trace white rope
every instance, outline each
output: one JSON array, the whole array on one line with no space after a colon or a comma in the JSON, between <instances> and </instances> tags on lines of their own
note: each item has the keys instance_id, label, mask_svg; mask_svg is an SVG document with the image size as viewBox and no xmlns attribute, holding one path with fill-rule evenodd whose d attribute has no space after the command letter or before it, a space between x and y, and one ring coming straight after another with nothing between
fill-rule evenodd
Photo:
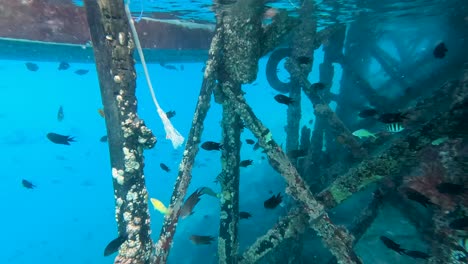
<instances>
[{"instance_id":1,"label":"white rope","mask_svg":"<svg viewBox=\"0 0 468 264\"><path fill-rule=\"evenodd\" d=\"M147 67L144 56L139 40L137 32L129 9L130 1L125 4L125 10L129 23L137 50L141 61L146 79L152 98L157 110L157 112L161 119L163 123L166 134L166 139L171 140L173 147L177 148L182 145L184 141L184 137L174 128L167 116L165 112L160 106L156 98L154 90L152 86Z\"/></svg>"}]
</instances>

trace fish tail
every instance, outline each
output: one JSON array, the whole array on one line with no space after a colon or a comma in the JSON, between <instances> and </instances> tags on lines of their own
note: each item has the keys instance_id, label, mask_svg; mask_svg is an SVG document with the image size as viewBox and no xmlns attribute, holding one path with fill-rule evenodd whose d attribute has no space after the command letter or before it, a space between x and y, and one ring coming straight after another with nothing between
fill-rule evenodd
<instances>
[{"instance_id":1,"label":"fish tail","mask_svg":"<svg viewBox=\"0 0 468 264\"><path fill-rule=\"evenodd\" d=\"M219 148L220 150L224 150L224 148L223 144L219 144Z\"/></svg>"}]
</instances>

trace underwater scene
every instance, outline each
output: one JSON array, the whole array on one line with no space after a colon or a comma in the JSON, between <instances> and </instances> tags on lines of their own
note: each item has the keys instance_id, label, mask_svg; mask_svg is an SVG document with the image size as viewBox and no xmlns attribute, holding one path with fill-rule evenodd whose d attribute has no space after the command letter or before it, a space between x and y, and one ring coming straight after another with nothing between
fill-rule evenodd
<instances>
[{"instance_id":1,"label":"underwater scene","mask_svg":"<svg viewBox=\"0 0 468 264\"><path fill-rule=\"evenodd\" d=\"M218 263L379 264L468 263L468 2L464 0L388 0L376 1L354 0L179 0L0 0L0 90L3 99L0 105L2 178L0 186L0 223L3 228L1 243L0 264L112 264L207 264Z\"/></svg>"}]
</instances>

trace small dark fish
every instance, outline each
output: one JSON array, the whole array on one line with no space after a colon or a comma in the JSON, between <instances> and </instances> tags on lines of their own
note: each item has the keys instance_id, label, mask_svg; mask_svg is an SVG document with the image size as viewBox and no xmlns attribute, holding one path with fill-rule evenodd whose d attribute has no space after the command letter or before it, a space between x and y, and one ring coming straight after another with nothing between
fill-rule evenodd
<instances>
[{"instance_id":1,"label":"small dark fish","mask_svg":"<svg viewBox=\"0 0 468 264\"><path fill-rule=\"evenodd\" d=\"M419 203L425 207L427 207L427 205L434 205L430 200L430 199L413 189L409 188L405 191L405 192L408 199L415 201Z\"/></svg>"},{"instance_id":2,"label":"small dark fish","mask_svg":"<svg viewBox=\"0 0 468 264\"><path fill-rule=\"evenodd\" d=\"M56 144L70 145L70 142L75 142L74 138L70 136L66 136L54 133L48 133L47 136L48 139L52 142Z\"/></svg>"},{"instance_id":3,"label":"small dark fish","mask_svg":"<svg viewBox=\"0 0 468 264\"><path fill-rule=\"evenodd\" d=\"M451 223L450 221L449 227L453 229L463 230L467 228L468 226L468 217L464 217L452 221Z\"/></svg>"},{"instance_id":4,"label":"small dark fish","mask_svg":"<svg viewBox=\"0 0 468 264\"><path fill-rule=\"evenodd\" d=\"M163 163L160 163L160 165L161 169L167 172L170 172L170 170L168 166Z\"/></svg>"},{"instance_id":5,"label":"small dark fish","mask_svg":"<svg viewBox=\"0 0 468 264\"><path fill-rule=\"evenodd\" d=\"M205 72L206 68L206 65L202 67L201 72Z\"/></svg>"},{"instance_id":6,"label":"small dark fish","mask_svg":"<svg viewBox=\"0 0 468 264\"><path fill-rule=\"evenodd\" d=\"M297 150L292 150L287 153L288 157L293 158L291 159L295 159L306 156L308 152L308 150L306 149L299 149Z\"/></svg>"},{"instance_id":7,"label":"small dark fish","mask_svg":"<svg viewBox=\"0 0 468 264\"><path fill-rule=\"evenodd\" d=\"M250 145L256 144L255 143L255 141L251 139L246 139L245 142Z\"/></svg>"},{"instance_id":8,"label":"small dark fish","mask_svg":"<svg viewBox=\"0 0 468 264\"><path fill-rule=\"evenodd\" d=\"M106 135L104 136L102 136L99 141L102 142L107 142L108 138L108 136Z\"/></svg>"},{"instance_id":9,"label":"small dark fish","mask_svg":"<svg viewBox=\"0 0 468 264\"><path fill-rule=\"evenodd\" d=\"M182 206L180 210L180 214L179 216L183 219L193 214L194 212L193 210L197 203L201 200L200 197L204 194L202 188L199 188L193 193L189 196Z\"/></svg>"},{"instance_id":10,"label":"small dark fish","mask_svg":"<svg viewBox=\"0 0 468 264\"><path fill-rule=\"evenodd\" d=\"M440 194L441 193L455 195L459 195L464 193L467 189L464 185L451 183L445 182L438 184L436 187Z\"/></svg>"},{"instance_id":11,"label":"small dark fish","mask_svg":"<svg viewBox=\"0 0 468 264\"><path fill-rule=\"evenodd\" d=\"M61 105L58 110L57 116L57 120L60 122L64 119L64 115L63 108Z\"/></svg>"},{"instance_id":12,"label":"small dark fish","mask_svg":"<svg viewBox=\"0 0 468 264\"><path fill-rule=\"evenodd\" d=\"M379 116L378 119L381 122L386 124L397 123L401 123L407 119L407 113L404 113L398 112L396 113L385 113Z\"/></svg>"},{"instance_id":13,"label":"small dark fish","mask_svg":"<svg viewBox=\"0 0 468 264\"><path fill-rule=\"evenodd\" d=\"M322 90L326 88L326 85L324 83L318 82L317 83L313 83L310 88L312 90L318 91Z\"/></svg>"},{"instance_id":14,"label":"small dark fish","mask_svg":"<svg viewBox=\"0 0 468 264\"><path fill-rule=\"evenodd\" d=\"M80 69L78 71L77 69L74 73L78 75L84 75L88 73L89 71L90 70Z\"/></svg>"},{"instance_id":15,"label":"small dark fish","mask_svg":"<svg viewBox=\"0 0 468 264\"><path fill-rule=\"evenodd\" d=\"M206 245L211 244L211 243L215 238L211 236L193 235L192 236L191 234L190 239L195 245Z\"/></svg>"},{"instance_id":16,"label":"small dark fish","mask_svg":"<svg viewBox=\"0 0 468 264\"><path fill-rule=\"evenodd\" d=\"M297 63L302 65L303 64L310 64L312 62L312 58L305 56L301 56L297 58L296 59Z\"/></svg>"},{"instance_id":17,"label":"small dark fish","mask_svg":"<svg viewBox=\"0 0 468 264\"><path fill-rule=\"evenodd\" d=\"M247 212L241 212L243 211L239 212L239 219L248 219L252 216L251 214Z\"/></svg>"},{"instance_id":18,"label":"small dark fish","mask_svg":"<svg viewBox=\"0 0 468 264\"><path fill-rule=\"evenodd\" d=\"M429 257L431 256L426 253L419 251L405 251L404 254L413 258L426 259L431 258Z\"/></svg>"},{"instance_id":19,"label":"small dark fish","mask_svg":"<svg viewBox=\"0 0 468 264\"><path fill-rule=\"evenodd\" d=\"M216 150L223 150L223 145L219 143L210 141L206 141L200 146L205 150L211 151Z\"/></svg>"},{"instance_id":20,"label":"small dark fish","mask_svg":"<svg viewBox=\"0 0 468 264\"><path fill-rule=\"evenodd\" d=\"M247 167L251 165L252 165L253 160L244 160L240 162L239 165L241 167Z\"/></svg>"},{"instance_id":21,"label":"small dark fish","mask_svg":"<svg viewBox=\"0 0 468 264\"><path fill-rule=\"evenodd\" d=\"M259 142L258 142L254 145L253 150L255 151L259 149L260 147Z\"/></svg>"},{"instance_id":22,"label":"small dark fish","mask_svg":"<svg viewBox=\"0 0 468 264\"><path fill-rule=\"evenodd\" d=\"M32 189L36 188L36 185L35 185L29 181L24 179L22 181L23 188L24 187L28 189Z\"/></svg>"},{"instance_id":23,"label":"small dark fish","mask_svg":"<svg viewBox=\"0 0 468 264\"><path fill-rule=\"evenodd\" d=\"M69 63L65 62L61 62L59 65L58 70L66 70L70 68L70 67Z\"/></svg>"},{"instance_id":24,"label":"small dark fish","mask_svg":"<svg viewBox=\"0 0 468 264\"><path fill-rule=\"evenodd\" d=\"M172 65L163 65L161 66L169 70L176 70L177 72L178 68L176 66Z\"/></svg>"},{"instance_id":25,"label":"small dark fish","mask_svg":"<svg viewBox=\"0 0 468 264\"><path fill-rule=\"evenodd\" d=\"M29 71L33 71L36 72L39 68L39 66L38 65L34 63L29 62L24 64L26 65L26 66Z\"/></svg>"},{"instance_id":26,"label":"small dark fish","mask_svg":"<svg viewBox=\"0 0 468 264\"><path fill-rule=\"evenodd\" d=\"M433 53L434 57L437 58L441 59L445 57L446 53L448 50L444 42L441 42L434 48Z\"/></svg>"},{"instance_id":27,"label":"small dark fish","mask_svg":"<svg viewBox=\"0 0 468 264\"><path fill-rule=\"evenodd\" d=\"M118 251L121 245L127 240L127 236L126 235L122 235L111 241L106 247L104 251L104 256L108 256Z\"/></svg>"},{"instance_id":28,"label":"small dark fish","mask_svg":"<svg viewBox=\"0 0 468 264\"><path fill-rule=\"evenodd\" d=\"M362 110L361 110L358 115L359 117L363 118L367 118L372 117L376 115L377 115L377 110L372 108L367 108Z\"/></svg>"},{"instance_id":29,"label":"small dark fish","mask_svg":"<svg viewBox=\"0 0 468 264\"><path fill-rule=\"evenodd\" d=\"M268 209L273 209L277 207L282 201L282 198L281 193L278 193L278 195L274 195L270 198L265 201L264 202L264 207Z\"/></svg>"},{"instance_id":30,"label":"small dark fish","mask_svg":"<svg viewBox=\"0 0 468 264\"><path fill-rule=\"evenodd\" d=\"M180 70L183 71L184 71L184 65L180 65Z\"/></svg>"},{"instance_id":31,"label":"small dark fish","mask_svg":"<svg viewBox=\"0 0 468 264\"><path fill-rule=\"evenodd\" d=\"M274 98L277 102L282 104L289 105L295 102L294 101L292 98L291 98L287 96L280 94L279 94L274 97Z\"/></svg>"},{"instance_id":32,"label":"small dark fish","mask_svg":"<svg viewBox=\"0 0 468 264\"><path fill-rule=\"evenodd\" d=\"M172 110L173 111L170 111L166 112L166 115L168 119L170 119L176 115L176 112Z\"/></svg>"},{"instance_id":33,"label":"small dark fish","mask_svg":"<svg viewBox=\"0 0 468 264\"><path fill-rule=\"evenodd\" d=\"M397 253L401 255L401 254L405 252L405 249L402 249L400 245L389 238L384 236L380 236L381 241L384 243L386 247L392 250L397 252Z\"/></svg>"}]
</instances>

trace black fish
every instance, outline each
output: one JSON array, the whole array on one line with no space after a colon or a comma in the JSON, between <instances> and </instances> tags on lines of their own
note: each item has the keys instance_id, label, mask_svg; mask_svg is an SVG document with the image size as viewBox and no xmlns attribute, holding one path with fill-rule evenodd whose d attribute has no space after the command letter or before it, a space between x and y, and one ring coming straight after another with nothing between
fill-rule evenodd
<instances>
[{"instance_id":1,"label":"black fish","mask_svg":"<svg viewBox=\"0 0 468 264\"><path fill-rule=\"evenodd\" d=\"M177 71L178 70L176 66L172 65L163 65L161 66L169 70L176 70Z\"/></svg>"},{"instance_id":2,"label":"black fish","mask_svg":"<svg viewBox=\"0 0 468 264\"><path fill-rule=\"evenodd\" d=\"M168 166L163 163L160 163L160 165L161 169L167 172L170 172L170 170Z\"/></svg>"},{"instance_id":3,"label":"black fish","mask_svg":"<svg viewBox=\"0 0 468 264\"><path fill-rule=\"evenodd\" d=\"M66 136L54 133L48 133L47 136L48 139L52 142L56 144L59 144L70 145L70 142L75 142L73 137L69 136Z\"/></svg>"},{"instance_id":4,"label":"black fish","mask_svg":"<svg viewBox=\"0 0 468 264\"><path fill-rule=\"evenodd\" d=\"M324 83L318 82L317 83L313 83L310 88L312 90L313 90L317 91L322 90L326 88L326 85Z\"/></svg>"},{"instance_id":5,"label":"black fish","mask_svg":"<svg viewBox=\"0 0 468 264\"><path fill-rule=\"evenodd\" d=\"M407 113L404 113L399 112L395 113L385 113L379 116L378 119L381 122L386 124L395 123L401 123L405 120L407 119Z\"/></svg>"},{"instance_id":6,"label":"black fish","mask_svg":"<svg viewBox=\"0 0 468 264\"><path fill-rule=\"evenodd\" d=\"M24 179L22 181L23 188L24 187L28 189L32 189L36 188L36 185L35 185L29 181Z\"/></svg>"},{"instance_id":7,"label":"black fish","mask_svg":"<svg viewBox=\"0 0 468 264\"><path fill-rule=\"evenodd\" d=\"M404 254L413 258L427 259L431 256L426 253L419 251L405 251Z\"/></svg>"},{"instance_id":8,"label":"black fish","mask_svg":"<svg viewBox=\"0 0 468 264\"><path fill-rule=\"evenodd\" d=\"M36 72L34 71L37 71L39 69L38 65L34 63L29 62L24 64L26 65L26 66L28 70Z\"/></svg>"},{"instance_id":9,"label":"black fish","mask_svg":"<svg viewBox=\"0 0 468 264\"><path fill-rule=\"evenodd\" d=\"M250 145L256 144L255 143L255 141L251 139L246 139L245 142Z\"/></svg>"},{"instance_id":10,"label":"black fish","mask_svg":"<svg viewBox=\"0 0 468 264\"><path fill-rule=\"evenodd\" d=\"M210 141L206 141L201 145L201 149L202 148L209 151L218 150L223 150L223 145L219 143Z\"/></svg>"},{"instance_id":11,"label":"black fish","mask_svg":"<svg viewBox=\"0 0 468 264\"><path fill-rule=\"evenodd\" d=\"M448 50L446 46L443 42L441 42L434 48L433 53L434 57L437 58L441 59L445 57L446 53Z\"/></svg>"},{"instance_id":12,"label":"black fish","mask_svg":"<svg viewBox=\"0 0 468 264\"><path fill-rule=\"evenodd\" d=\"M78 71L77 69L74 73L78 75L84 75L88 73L89 71L90 70L80 69Z\"/></svg>"},{"instance_id":13,"label":"black fish","mask_svg":"<svg viewBox=\"0 0 468 264\"><path fill-rule=\"evenodd\" d=\"M460 218L453 221L449 224L449 227L453 229L463 230L467 228L468 226L468 217L462 217L464 218Z\"/></svg>"},{"instance_id":14,"label":"black fish","mask_svg":"<svg viewBox=\"0 0 468 264\"><path fill-rule=\"evenodd\" d=\"M265 201L264 202L264 207L268 209L273 209L277 207L282 201L282 198L281 193L277 193L279 194L277 196L273 195L272 197Z\"/></svg>"},{"instance_id":15,"label":"black fish","mask_svg":"<svg viewBox=\"0 0 468 264\"><path fill-rule=\"evenodd\" d=\"M380 236L381 241L385 244L386 247L397 252L397 253L401 254L405 252L405 249L402 249L400 245L389 238L384 236Z\"/></svg>"},{"instance_id":16,"label":"black fish","mask_svg":"<svg viewBox=\"0 0 468 264\"><path fill-rule=\"evenodd\" d=\"M253 160L244 160L240 162L239 165L241 167L247 167L251 165L252 165Z\"/></svg>"},{"instance_id":17,"label":"black fish","mask_svg":"<svg viewBox=\"0 0 468 264\"><path fill-rule=\"evenodd\" d=\"M307 149L300 149L296 150L292 150L287 153L288 157L293 158L291 159L296 159L300 157L303 157L307 155L308 151Z\"/></svg>"},{"instance_id":18,"label":"black fish","mask_svg":"<svg viewBox=\"0 0 468 264\"><path fill-rule=\"evenodd\" d=\"M196 245L206 245L211 244L211 243L215 238L211 236L191 235L190 240Z\"/></svg>"},{"instance_id":19,"label":"black fish","mask_svg":"<svg viewBox=\"0 0 468 264\"><path fill-rule=\"evenodd\" d=\"M439 192L440 193L456 195L463 194L466 190L465 186L460 184L448 183L449 182L445 182L438 184L436 187Z\"/></svg>"},{"instance_id":20,"label":"black fish","mask_svg":"<svg viewBox=\"0 0 468 264\"><path fill-rule=\"evenodd\" d=\"M280 94L279 94L274 97L274 98L277 102L282 104L289 105L293 103L294 101L293 99L287 96Z\"/></svg>"},{"instance_id":21,"label":"black fish","mask_svg":"<svg viewBox=\"0 0 468 264\"><path fill-rule=\"evenodd\" d=\"M107 142L108 138L108 137L106 134L104 137L103 135L100 139L100 142Z\"/></svg>"},{"instance_id":22,"label":"black fish","mask_svg":"<svg viewBox=\"0 0 468 264\"><path fill-rule=\"evenodd\" d=\"M104 256L108 256L118 251L121 245L127 240L127 236L126 235L122 235L111 241L106 247L104 251Z\"/></svg>"},{"instance_id":23,"label":"black fish","mask_svg":"<svg viewBox=\"0 0 468 264\"><path fill-rule=\"evenodd\" d=\"M58 70L66 70L70 68L70 67L69 63L65 62L61 62L59 65Z\"/></svg>"},{"instance_id":24,"label":"black fish","mask_svg":"<svg viewBox=\"0 0 468 264\"><path fill-rule=\"evenodd\" d=\"M409 188L405 191L405 192L408 199L410 199L419 203L425 207L427 207L427 205L434 205L430 200L430 199L413 189Z\"/></svg>"},{"instance_id":25,"label":"black fish","mask_svg":"<svg viewBox=\"0 0 468 264\"><path fill-rule=\"evenodd\" d=\"M64 118L64 115L63 108L64 107L60 106L57 114L57 119L60 123Z\"/></svg>"},{"instance_id":26,"label":"black fish","mask_svg":"<svg viewBox=\"0 0 468 264\"><path fill-rule=\"evenodd\" d=\"M194 208L201 199L200 197L204 194L203 192L203 188L198 188L196 191L189 196L181 207L179 217L181 217L183 219L195 213L193 210Z\"/></svg>"},{"instance_id":27,"label":"black fish","mask_svg":"<svg viewBox=\"0 0 468 264\"><path fill-rule=\"evenodd\" d=\"M309 57L305 56L301 56L297 58L296 59L297 63L302 65L303 64L310 64L312 61L313 60Z\"/></svg>"},{"instance_id":28,"label":"black fish","mask_svg":"<svg viewBox=\"0 0 468 264\"><path fill-rule=\"evenodd\" d=\"M176 112L172 110L173 111L170 111L166 112L166 115L168 119L170 119L176 115Z\"/></svg>"},{"instance_id":29,"label":"black fish","mask_svg":"<svg viewBox=\"0 0 468 264\"><path fill-rule=\"evenodd\" d=\"M358 115L359 117L363 118L367 118L372 117L376 115L377 115L377 110L376 110L372 108L366 108L368 109L361 110Z\"/></svg>"},{"instance_id":30,"label":"black fish","mask_svg":"<svg viewBox=\"0 0 468 264\"><path fill-rule=\"evenodd\" d=\"M247 219L251 217L252 216L251 214L247 212L241 212L243 211L239 212L239 219Z\"/></svg>"}]
</instances>

